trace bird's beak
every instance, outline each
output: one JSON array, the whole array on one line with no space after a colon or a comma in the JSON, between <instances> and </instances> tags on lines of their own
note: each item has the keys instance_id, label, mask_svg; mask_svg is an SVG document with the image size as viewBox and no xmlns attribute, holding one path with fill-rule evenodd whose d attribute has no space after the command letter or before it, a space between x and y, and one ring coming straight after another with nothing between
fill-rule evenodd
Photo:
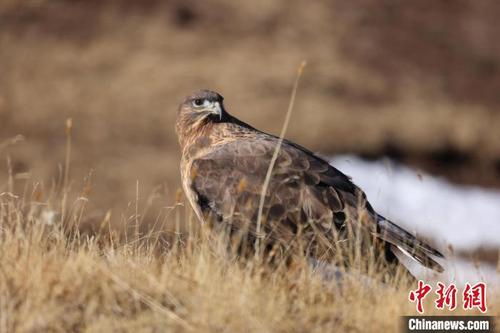
<instances>
[{"instance_id":1,"label":"bird's beak","mask_svg":"<svg viewBox=\"0 0 500 333\"><path fill-rule=\"evenodd\" d=\"M213 113L218 115L220 120L222 120L222 108L219 102L215 102L213 106L212 111Z\"/></svg>"}]
</instances>

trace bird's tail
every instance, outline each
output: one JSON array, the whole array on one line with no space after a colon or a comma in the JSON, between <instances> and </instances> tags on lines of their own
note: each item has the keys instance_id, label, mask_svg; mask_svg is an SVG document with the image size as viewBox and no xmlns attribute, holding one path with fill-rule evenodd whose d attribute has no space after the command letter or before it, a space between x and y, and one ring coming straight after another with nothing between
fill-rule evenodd
<instances>
[{"instance_id":1,"label":"bird's tail","mask_svg":"<svg viewBox=\"0 0 500 333\"><path fill-rule=\"evenodd\" d=\"M395 247L421 264L426 267L440 272L444 271L443 267L431 257L445 258L438 250L437 250L419 240L414 236L390 221L380 215L377 215L377 236L381 239Z\"/></svg>"}]
</instances>

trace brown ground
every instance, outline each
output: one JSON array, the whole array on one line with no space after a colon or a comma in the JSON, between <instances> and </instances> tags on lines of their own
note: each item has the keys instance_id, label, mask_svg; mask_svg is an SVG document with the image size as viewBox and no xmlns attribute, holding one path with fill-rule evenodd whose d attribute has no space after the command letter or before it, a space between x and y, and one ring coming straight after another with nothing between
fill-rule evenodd
<instances>
[{"instance_id":1,"label":"brown ground","mask_svg":"<svg viewBox=\"0 0 500 333\"><path fill-rule=\"evenodd\" d=\"M500 13L500 3L495 1L364 1L348 2L265 1L239 2L219 0L211 2L169 1L163 4L152 0L139 3L131 1L41 1L25 2L3 0L0 5L0 142L21 133L25 140L0 152L2 160L10 156L17 187L22 187L28 171L31 182L42 179L47 193L51 181L57 180L65 149L64 122L70 116L74 124L71 169L74 189L80 189L88 173L93 169L91 201L101 216L110 207L124 211L125 203L135 201L137 181L141 199L157 189L160 206L170 201L179 184L177 140L173 129L177 104L184 95L197 88L208 87L224 94L230 112L264 130L279 133L296 69L302 58L308 61L287 137L323 154L354 152L370 157L386 154L462 182L494 186L500 185L500 114L496 108L500 99L500 46L496 41L500 28L496 21ZM1 163L0 184L7 178L7 163Z\"/></svg>"}]
</instances>

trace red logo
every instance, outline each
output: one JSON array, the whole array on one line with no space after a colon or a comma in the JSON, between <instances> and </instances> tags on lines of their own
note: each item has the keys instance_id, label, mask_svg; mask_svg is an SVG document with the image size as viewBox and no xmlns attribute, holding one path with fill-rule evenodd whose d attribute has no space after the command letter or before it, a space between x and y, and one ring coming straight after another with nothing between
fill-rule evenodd
<instances>
[{"instance_id":1,"label":"red logo","mask_svg":"<svg viewBox=\"0 0 500 333\"><path fill-rule=\"evenodd\" d=\"M487 311L486 298L486 283L480 282L471 286L468 282L465 286L462 294L463 298L463 309L468 310L476 308L484 313ZM455 284L452 283L448 286L438 281L436 293L437 297L434 302L436 309L442 310L446 308L449 310L454 310L457 306L457 296L458 290ZM420 279L416 290L411 290L409 294L409 300L416 303L416 310L420 313L424 313L423 303L423 299L430 293L432 289L431 285L425 283Z\"/></svg>"},{"instance_id":2,"label":"red logo","mask_svg":"<svg viewBox=\"0 0 500 333\"><path fill-rule=\"evenodd\" d=\"M415 291L410 291L409 298L409 300L413 302L417 302L417 310L419 313L423 313L424 311L422 302L425 297L431 290L431 286L424 283L423 281L419 280L418 283L418 287Z\"/></svg>"},{"instance_id":3,"label":"red logo","mask_svg":"<svg viewBox=\"0 0 500 333\"><path fill-rule=\"evenodd\" d=\"M467 310L468 309L478 308L481 312L485 313L487 311L486 300L486 285L483 283L478 283L472 286L468 283L467 283L463 292L463 308Z\"/></svg>"},{"instance_id":4,"label":"red logo","mask_svg":"<svg viewBox=\"0 0 500 333\"><path fill-rule=\"evenodd\" d=\"M447 287L442 283L438 281L438 289L436 293L438 297L435 302L437 309L444 309L446 305L450 310L454 310L457 305L457 290L456 286L452 283Z\"/></svg>"}]
</instances>

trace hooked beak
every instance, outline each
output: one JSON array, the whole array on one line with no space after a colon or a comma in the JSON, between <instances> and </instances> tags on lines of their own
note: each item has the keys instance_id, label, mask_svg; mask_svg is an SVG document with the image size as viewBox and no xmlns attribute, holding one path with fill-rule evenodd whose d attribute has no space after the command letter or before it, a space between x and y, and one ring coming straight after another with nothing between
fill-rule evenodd
<instances>
[{"instance_id":1,"label":"hooked beak","mask_svg":"<svg viewBox=\"0 0 500 333\"><path fill-rule=\"evenodd\" d=\"M222 116L223 116L222 112L222 108L219 102L215 102L213 105L212 110L211 109L212 113L213 113L219 116L219 120L222 120Z\"/></svg>"}]
</instances>

